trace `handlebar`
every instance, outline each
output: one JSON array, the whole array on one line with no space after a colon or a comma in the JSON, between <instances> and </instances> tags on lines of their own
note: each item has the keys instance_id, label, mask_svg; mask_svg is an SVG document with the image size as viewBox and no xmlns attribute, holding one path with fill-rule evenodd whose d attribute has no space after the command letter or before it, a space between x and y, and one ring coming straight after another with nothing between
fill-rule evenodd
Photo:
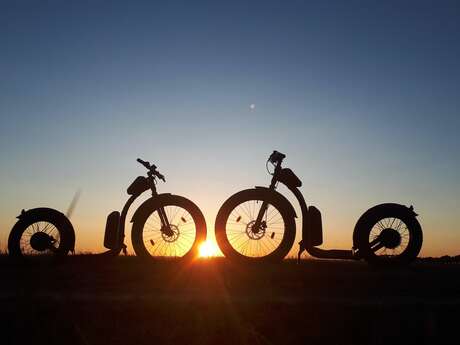
<instances>
[{"instance_id":1,"label":"handlebar","mask_svg":"<svg viewBox=\"0 0 460 345\"><path fill-rule=\"evenodd\" d=\"M138 158L137 157L137 162L138 162L142 165L148 170L149 170L149 174L153 175L157 177L164 182L165 182L165 178L164 175L163 175L156 170L158 168L153 164L151 164L147 161L143 161L142 159Z\"/></svg>"},{"instance_id":2,"label":"handlebar","mask_svg":"<svg viewBox=\"0 0 460 345\"><path fill-rule=\"evenodd\" d=\"M153 169L151 168L156 169L156 166L155 165L151 165L150 163L139 158L137 158L137 162L138 162L146 168L146 169L150 170Z\"/></svg>"}]
</instances>

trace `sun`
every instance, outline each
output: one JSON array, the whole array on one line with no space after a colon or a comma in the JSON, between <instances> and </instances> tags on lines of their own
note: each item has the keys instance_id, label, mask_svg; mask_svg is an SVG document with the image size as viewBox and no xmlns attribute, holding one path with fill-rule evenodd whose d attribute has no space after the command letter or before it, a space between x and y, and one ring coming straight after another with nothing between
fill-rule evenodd
<instances>
[{"instance_id":1,"label":"sun","mask_svg":"<svg viewBox=\"0 0 460 345\"><path fill-rule=\"evenodd\" d=\"M199 248L199 256L203 258L207 258L217 256L219 252L219 250L216 244L210 241L206 241L202 243Z\"/></svg>"}]
</instances>

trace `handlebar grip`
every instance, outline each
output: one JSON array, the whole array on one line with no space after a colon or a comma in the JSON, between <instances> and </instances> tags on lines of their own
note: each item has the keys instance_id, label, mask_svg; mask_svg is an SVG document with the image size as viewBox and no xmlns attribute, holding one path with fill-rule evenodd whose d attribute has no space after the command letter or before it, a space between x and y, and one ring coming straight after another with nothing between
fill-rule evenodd
<instances>
[{"instance_id":1,"label":"handlebar grip","mask_svg":"<svg viewBox=\"0 0 460 345\"><path fill-rule=\"evenodd\" d=\"M150 169L150 163L142 160L143 159L137 158L137 162L138 162L144 166L145 168Z\"/></svg>"},{"instance_id":2,"label":"handlebar grip","mask_svg":"<svg viewBox=\"0 0 460 345\"><path fill-rule=\"evenodd\" d=\"M164 175L163 175L159 173L156 174L158 178L164 182L165 182L165 178Z\"/></svg>"}]
</instances>

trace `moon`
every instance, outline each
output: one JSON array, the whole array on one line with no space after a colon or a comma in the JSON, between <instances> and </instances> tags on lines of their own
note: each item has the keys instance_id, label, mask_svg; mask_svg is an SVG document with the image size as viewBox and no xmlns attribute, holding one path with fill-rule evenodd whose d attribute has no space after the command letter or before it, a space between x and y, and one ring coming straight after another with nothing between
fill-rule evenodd
<instances>
[{"instance_id":1,"label":"moon","mask_svg":"<svg viewBox=\"0 0 460 345\"><path fill-rule=\"evenodd\" d=\"M251 110L255 110L256 106L253 102L252 105L251 103L249 107L250 109Z\"/></svg>"}]
</instances>

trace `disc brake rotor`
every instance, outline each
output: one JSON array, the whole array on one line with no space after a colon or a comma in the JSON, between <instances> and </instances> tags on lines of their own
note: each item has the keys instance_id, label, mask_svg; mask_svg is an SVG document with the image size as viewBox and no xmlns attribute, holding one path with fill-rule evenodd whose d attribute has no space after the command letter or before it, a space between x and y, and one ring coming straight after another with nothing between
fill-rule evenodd
<instances>
[{"instance_id":1,"label":"disc brake rotor","mask_svg":"<svg viewBox=\"0 0 460 345\"><path fill-rule=\"evenodd\" d=\"M260 226L257 232L255 231L254 230L254 226L256 222L256 221L253 220L246 225L246 229L245 231L248 237L254 240L258 240L264 237L266 230L267 227L265 221L262 221Z\"/></svg>"},{"instance_id":2,"label":"disc brake rotor","mask_svg":"<svg viewBox=\"0 0 460 345\"><path fill-rule=\"evenodd\" d=\"M174 242L179 238L180 234L180 232L178 226L171 224L170 225L170 229L166 229L161 231L161 235L164 241L169 243Z\"/></svg>"}]
</instances>

